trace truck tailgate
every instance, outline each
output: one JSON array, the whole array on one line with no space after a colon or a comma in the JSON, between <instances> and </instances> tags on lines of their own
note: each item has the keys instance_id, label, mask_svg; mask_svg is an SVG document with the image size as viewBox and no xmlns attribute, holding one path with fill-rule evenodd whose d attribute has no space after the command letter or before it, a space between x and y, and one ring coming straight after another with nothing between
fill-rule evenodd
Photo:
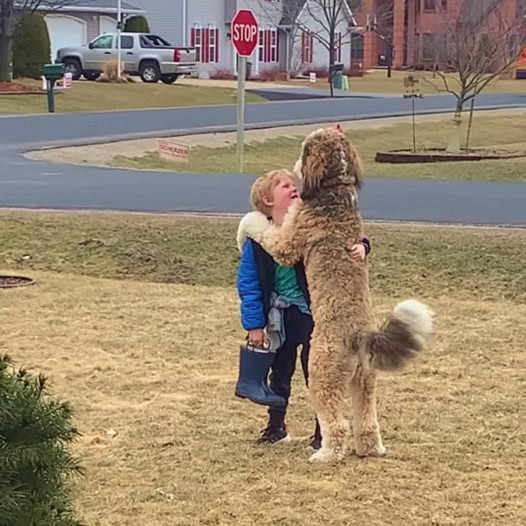
<instances>
[{"instance_id":1,"label":"truck tailgate","mask_svg":"<svg viewBox=\"0 0 526 526\"><path fill-rule=\"evenodd\" d=\"M180 62L184 63L187 62L196 62L197 55L196 50L195 48L191 48L185 47L187 48L180 47L182 48L176 48L180 50Z\"/></svg>"}]
</instances>

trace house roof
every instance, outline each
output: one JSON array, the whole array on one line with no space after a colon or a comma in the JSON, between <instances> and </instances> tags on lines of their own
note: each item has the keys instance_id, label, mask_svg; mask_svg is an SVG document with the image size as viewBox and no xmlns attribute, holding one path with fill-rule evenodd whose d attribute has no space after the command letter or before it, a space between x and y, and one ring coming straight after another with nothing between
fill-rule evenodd
<instances>
[{"instance_id":1,"label":"house roof","mask_svg":"<svg viewBox=\"0 0 526 526\"><path fill-rule=\"evenodd\" d=\"M280 21L279 26L288 26L292 24L298 17L304 6L306 0L283 0L282 4L283 6L283 15Z\"/></svg>"},{"instance_id":2,"label":"house roof","mask_svg":"<svg viewBox=\"0 0 526 526\"><path fill-rule=\"evenodd\" d=\"M302 12L307 0L282 0L283 10L283 15L280 21L279 26L289 26L295 22L298 18ZM343 4L346 11L351 21L352 25L357 25L353 15L351 11L350 6L348 2L350 0L345 0Z\"/></svg>"},{"instance_id":3,"label":"house roof","mask_svg":"<svg viewBox=\"0 0 526 526\"><path fill-rule=\"evenodd\" d=\"M54 11L82 12L111 13L117 13L118 7L118 0L73 0L70 2L64 2L60 8L53 8ZM121 3L121 8L123 13L143 13L145 11L127 2L123 1ZM44 10L52 8L56 2L51 0L47 1L43 0L38 9Z\"/></svg>"}]
</instances>

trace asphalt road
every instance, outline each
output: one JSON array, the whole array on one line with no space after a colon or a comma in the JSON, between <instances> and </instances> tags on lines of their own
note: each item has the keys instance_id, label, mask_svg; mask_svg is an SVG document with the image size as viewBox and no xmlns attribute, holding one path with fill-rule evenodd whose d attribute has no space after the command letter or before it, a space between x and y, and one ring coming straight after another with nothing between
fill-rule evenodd
<instances>
[{"instance_id":1,"label":"asphalt road","mask_svg":"<svg viewBox=\"0 0 526 526\"><path fill-rule=\"evenodd\" d=\"M235 128L235 108L230 106L164 110L124 111L108 113L64 114L12 117L0 117L0 207L153 211L172 212L176 211L241 213L248 210L248 190L254 177L235 175L203 175L133 171L53 164L25 159L21 153L42 146L104 142L117 139L226 130ZM437 181L395 180L368 180L361 201L364 218L404 221L408 220L467 224L526 225L526 184L500 183L472 183ZM247 126L264 126L347 120L409 114L410 102L402 98L375 96L358 96L331 100L319 99L247 105ZM526 107L526 95L485 95L478 98L478 107ZM424 113L448 111L454 106L451 97L435 96L416 101L418 110Z\"/></svg>"}]
</instances>

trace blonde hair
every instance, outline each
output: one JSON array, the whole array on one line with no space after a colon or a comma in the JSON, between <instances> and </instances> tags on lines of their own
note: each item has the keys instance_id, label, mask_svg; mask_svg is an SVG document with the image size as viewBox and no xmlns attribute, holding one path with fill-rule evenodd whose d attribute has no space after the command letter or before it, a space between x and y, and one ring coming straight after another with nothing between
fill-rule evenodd
<instances>
[{"instance_id":1,"label":"blonde hair","mask_svg":"<svg viewBox=\"0 0 526 526\"><path fill-rule=\"evenodd\" d=\"M267 216L271 215L273 207L265 203L265 198L271 201L274 188L286 178L290 180L293 184L297 185L297 176L291 171L284 169L279 169L270 171L259 177L252 185L250 193L250 203L253 208L263 213Z\"/></svg>"}]
</instances>

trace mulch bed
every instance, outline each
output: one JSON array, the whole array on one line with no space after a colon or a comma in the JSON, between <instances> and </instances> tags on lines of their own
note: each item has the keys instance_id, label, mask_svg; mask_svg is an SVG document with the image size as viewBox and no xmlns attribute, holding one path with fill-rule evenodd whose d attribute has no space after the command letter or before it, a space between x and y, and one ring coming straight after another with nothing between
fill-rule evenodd
<instances>
[{"instance_id":1,"label":"mulch bed","mask_svg":"<svg viewBox=\"0 0 526 526\"><path fill-rule=\"evenodd\" d=\"M33 279L27 277L21 276L7 276L3 275L5 276L0 276L0 288L11 288L31 285L35 283Z\"/></svg>"},{"instance_id":2,"label":"mulch bed","mask_svg":"<svg viewBox=\"0 0 526 526\"><path fill-rule=\"evenodd\" d=\"M396 164L407 163L424 163L447 162L494 160L511 159L515 158L526 157L526 151L499 150L481 149L474 149L457 153L449 153L442 149L434 149L422 150L414 152L410 150L398 150L386 152L379 152L376 154L375 161L381 163L392 163Z\"/></svg>"},{"instance_id":3,"label":"mulch bed","mask_svg":"<svg viewBox=\"0 0 526 526\"><path fill-rule=\"evenodd\" d=\"M47 93L44 90L15 81L10 82L0 82L0 95L11 95L38 94L38 95Z\"/></svg>"}]
</instances>

